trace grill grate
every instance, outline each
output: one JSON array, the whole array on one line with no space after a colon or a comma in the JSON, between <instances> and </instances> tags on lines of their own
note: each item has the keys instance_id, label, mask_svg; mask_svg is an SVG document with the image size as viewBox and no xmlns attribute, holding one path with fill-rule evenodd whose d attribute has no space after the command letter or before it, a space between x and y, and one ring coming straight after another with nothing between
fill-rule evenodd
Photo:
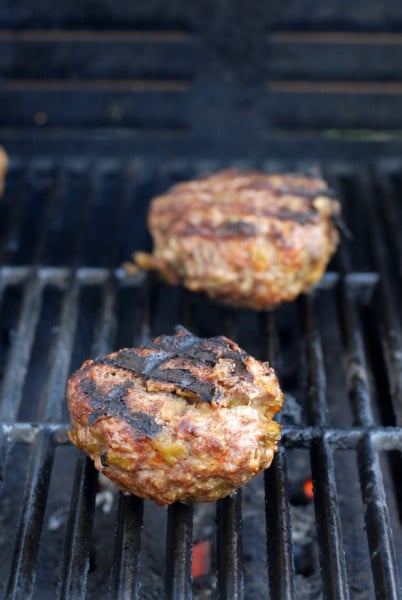
<instances>
[{"instance_id":1,"label":"grill grate","mask_svg":"<svg viewBox=\"0 0 402 600\"><path fill-rule=\"evenodd\" d=\"M131 277L119 266L134 249L149 249L150 241L144 225L148 198L175 181L223 166L217 163L172 162L159 166L139 161L40 160L12 163L5 196L0 203L0 493L0 590L5 598L44 598L54 594L59 598L260 598L268 595L272 598L399 598L402 555L401 515L402 387L401 300L401 249L402 213L397 201L402 185L402 163L384 161L368 166L331 162L321 167L343 200L344 218L354 237L345 240L316 292L269 314L227 309L178 288L166 287L156 276ZM64 389L69 372L89 356L140 343L173 328L179 321L199 335L225 333L258 358L268 358L277 370L287 396L281 448L267 473L211 508L203 531L216 549L210 574L192 582L192 543L199 535L205 507L174 505L165 510L133 497L118 496L108 514L98 506L99 478L91 463L69 445ZM300 475L313 477L314 505L297 507L290 489ZM299 165L263 164L267 170L294 168ZM291 412L295 400L300 412ZM303 531L308 518L313 526Z\"/></svg>"}]
</instances>

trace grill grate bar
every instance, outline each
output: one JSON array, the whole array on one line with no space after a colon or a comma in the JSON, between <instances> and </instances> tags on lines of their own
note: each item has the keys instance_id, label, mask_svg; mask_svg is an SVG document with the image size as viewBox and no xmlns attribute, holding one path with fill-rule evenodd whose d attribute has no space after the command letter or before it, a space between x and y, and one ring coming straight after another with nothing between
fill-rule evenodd
<instances>
[{"instance_id":1,"label":"grill grate bar","mask_svg":"<svg viewBox=\"0 0 402 600\"><path fill-rule=\"evenodd\" d=\"M339 282L338 291L338 299L339 303L340 319L346 350L346 365L348 392L352 408L355 426L369 427L374 425L374 420L370 400L370 395L361 324L357 312L355 305L351 298L351 294L345 281L342 277Z\"/></svg>"},{"instance_id":2,"label":"grill grate bar","mask_svg":"<svg viewBox=\"0 0 402 600\"><path fill-rule=\"evenodd\" d=\"M326 382L322 348L320 336L315 324L314 319L313 300L311 296L304 295L300 300L301 310L301 321L304 328L304 336L306 340L306 347L305 354L307 359L308 381L308 390L310 417L310 421L313 425L325 427L328 421L328 412L326 400Z\"/></svg>"},{"instance_id":3,"label":"grill grate bar","mask_svg":"<svg viewBox=\"0 0 402 600\"><path fill-rule=\"evenodd\" d=\"M367 429L363 427L351 429L341 429L329 428L324 431L320 428L316 427L294 428L288 428L284 427L282 430L282 445L290 448L294 447L309 448L312 442L322 437L337 449L347 450L348 449L356 449L357 445L367 432ZM385 428L377 427L370 433L380 449L388 450L397 449L402 450L401 429L389 427Z\"/></svg>"},{"instance_id":4,"label":"grill grate bar","mask_svg":"<svg viewBox=\"0 0 402 600\"><path fill-rule=\"evenodd\" d=\"M95 338L92 345L92 356L100 356L109 353L112 349L112 340L114 340L116 325L115 309L116 297L116 288L115 281L112 277L108 277L103 285L102 302L100 310L99 318L96 329Z\"/></svg>"},{"instance_id":5,"label":"grill grate bar","mask_svg":"<svg viewBox=\"0 0 402 600\"><path fill-rule=\"evenodd\" d=\"M18 527L16 536L14 552L10 567L10 576L7 586L6 598L11 598L25 600L31 597L33 591L35 575L35 566L41 535L48 490L54 454L54 447L49 433L44 431L36 439L32 447Z\"/></svg>"},{"instance_id":6,"label":"grill grate bar","mask_svg":"<svg viewBox=\"0 0 402 600\"><path fill-rule=\"evenodd\" d=\"M358 450L358 467L364 507L364 513L374 581L376 597L379 600L386 598L390 600L399 600L401 592L395 553L381 470L378 453L374 449L370 435L366 434L360 442Z\"/></svg>"},{"instance_id":7,"label":"grill grate bar","mask_svg":"<svg viewBox=\"0 0 402 600\"><path fill-rule=\"evenodd\" d=\"M223 599L230 598L240 600L244 599L244 572L242 548L242 508L241 504L242 498L241 489L237 489L228 497L218 500L216 508L217 520L217 575L218 597ZM223 322L222 327L224 334L231 339L236 339L236 326L235 311L229 307L222 315Z\"/></svg>"},{"instance_id":8,"label":"grill grate bar","mask_svg":"<svg viewBox=\"0 0 402 600\"><path fill-rule=\"evenodd\" d=\"M14 191L13 198L6 225L2 238L0 246L0 264L5 264L10 257L10 254L18 248L20 241L20 237L19 232L22 225L24 214L23 202L28 195L27 191L26 170L21 170L18 175L18 183L17 187Z\"/></svg>"},{"instance_id":9,"label":"grill grate bar","mask_svg":"<svg viewBox=\"0 0 402 600\"><path fill-rule=\"evenodd\" d=\"M3 285L24 283L24 281L35 274L45 284L51 284L60 285L67 283L73 272L78 280L84 284L99 284L104 282L111 274L122 285L138 288L145 285L141 275L134 277L120 267L112 269L104 267L97 267L79 266L70 268L44 265L34 266L22 266L0 266L0 279L3 283ZM350 290L358 289L372 288L378 281L378 276L376 273L368 272L366 273L344 273L342 276ZM337 285L341 275L335 272L327 272L321 281L317 284L316 289L328 290ZM261 318L265 318L271 314L261 313ZM146 277L152 278L152 274L147 274Z\"/></svg>"},{"instance_id":10,"label":"grill grate bar","mask_svg":"<svg viewBox=\"0 0 402 600\"><path fill-rule=\"evenodd\" d=\"M0 431L0 494L4 484L4 480L6 465L7 458L10 448L10 444L8 439L8 435L5 431Z\"/></svg>"},{"instance_id":11,"label":"grill grate bar","mask_svg":"<svg viewBox=\"0 0 402 600\"><path fill-rule=\"evenodd\" d=\"M292 600L295 596L293 551L292 544L290 509L287 493L287 482L286 459L283 451L280 447L271 466L265 473L265 502L266 518L268 570L270 590L270 597L274 600Z\"/></svg>"},{"instance_id":12,"label":"grill grate bar","mask_svg":"<svg viewBox=\"0 0 402 600\"><path fill-rule=\"evenodd\" d=\"M372 427L374 422L370 401L370 394L368 386L367 369L364 352L364 347L361 327L354 301L352 299L353 289L350 283L350 272L347 272L350 265L349 257L346 253L342 244L338 249L335 259L339 273L337 284L337 295L341 328L346 349L346 371L349 397L353 413L355 426ZM341 183L338 176L330 170L326 175L327 179L333 188L337 190L339 197L343 197Z\"/></svg>"},{"instance_id":13,"label":"grill grate bar","mask_svg":"<svg viewBox=\"0 0 402 600\"><path fill-rule=\"evenodd\" d=\"M114 563L112 569L110 596L110 600L136 600L139 598L140 586L140 578L139 574L140 568L141 538L140 534L143 522L143 501L133 496L126 496L120 493L119 498L119 506L114 555Z\"/></svg>"},{"instance_id":14,"label":"grill grate bar","mask_svg":"<svg viewBox=\"0 0 402 600\"><path fill-rule=\"evenodd\" d=\"M394 416L396 424L401 427L402 423L402 344L400 328L388 286L382 281L378 288L378 296L381 315L381 320L378 320L379 335L382 352L385 359L386 370L389 383L389 389Z\"/></svg>"},{"instance_id":15,"label":"grill grate bar","mask_svg":"<svg viewBox=\"0 0 402 600\"><path fill-rule=\"evenodd\" d=\"M83 195L84 199L80 208L80 227L76 230L72 245L71 246L71 256L70 263L73 267L78 268L86 263L82 259L83 249L85 241L91 226L91 217L96 200L97 174L88 174L87 169L83 171L84 181L83 187L85 191Z\"/></svg>"},{"instance_id":16,"label":"grill grate bar","mask_svg":"<svg viewBox=\"0 0 402 600\"><path fill-rule=\"evenodd\" d=\"M144 345L152 341L152 324L155 313L155 288L153 284L153 275L149 273L146 277L143 287L142 319L136 339L135 343L137 344Z\"/></svg>"},{"instance_id":17,"label":"grill grate bar","mask_svg":"<svg viewBox=\"0 0 402 600\"><path fill-rule=\"evenodd\" d=\"M60 420L63 408L63 403L59 400L64 397L65 389L65 383L68 375L78 316L78 310L79 288L77 280L73 279L68 286L65 296L61 313L58 335L51 352L52 360L49 373L41 399L39 411L39 420L42 422L57 422Z\"/></svg>"},{"instance_id":18,"label":"grill grate bar","mask_svg":"<svg viewBox=\"0 0 402 600\"><path fill-rule=\"evenodd\" d=\"M267 541L268 574L270 593L273 600L288 599L295 598L294 567L291 528L290 508L287 493L287 482L286 459L283 451L280 447L270 467L264 474L265 496L265 506ZM275 367L280 378L280 355L278 347L279 343L274 312L260 314L260 322L267 356L271 365Z\"/></svg>"},{"instance_id":19,"label":"grill grate bar","mask_svg":"<svg viewBox=\"0 0 402 600\"><path fill-rule=\"evenodd\" d=\"M71 499L64 554L62 565L62 577L57 596L61 600L79 600L85 598L87 574L89 567L89 544L94 516L95 500L97 488L97 473L91 461L81 453L77 453L78 457L76 466L74 486Z\"/></svg>"},{"instance_id":20,"label":"grill grate bar","mask_svg":"<svg viewBox=\"0 0 402 600\"><path fill-rule=\"evenodd\" d=\"M124 239L124 231L127 224L133 218L132 214L133 208L137 206L137 199L132 194L132 190L138 186L139 182L137 178L139 179L145 168L143 164L132 165L128 165L125 173L123 173L123 182L120 182L120 187L118 190L118 197L116 200L116 216L113 230L109 233L113 239L108 255L108 265L112 266L116 264L121 239Z\"/></svg>"},{"instance_id":21,"label":"grill grate bar","mask_svg":"<svg viewBox=\"0 0 402 600\"><path fill-rule=\"evenodd\" d=\"M382 169L377 169L376 174L376 178L378 181L380 190L380 198L384 213L384 220L386 225L387 233L391 242L390 246L393 251L395 260L396 273L400 276L402 275L402 241L400 233L397 211L395 209L400 198L397 199L390 178L390 174L386 174Z\"/></svg>"},{"instance_id":22,"label":"grill grate bar","mask_svg":"<svg viewBox=\"0 0 402 600\"><path fill-rule=\"evenodd\" d=\"M314 501L316 516L317 532L324 598L337 600L349 598L345 557L339 513L333 459L330 448L324 439L313 442L311 449L311 456L312 474L314 489Z\"/></svg>"},{"instance_id":23,"label":"grill grate bar","mask_svg":"<svg viewBox=\"0 0 402 600\"><path fill-rule=\"evenodd\" d=\"M281 357L277 347L279 346L277 331L274 314L271 312L263 312L259 314L259 324L261 332L262 343L264 344L264 359L269 361L270 364L279 374L281 365L279 363Z\"/></svg>"},{"instance_id":24,"label":"grill grate bar","mask_svg":"<svg viewBox=\"0 0 402 600\"><path fill-rule=\"evenodd\" d=\"M168 515L166 541L166 549L165 596L167 600L190 600L192 597L192 540L193 518L193 506L183 504L178 502L168 507Z\"/></svg>"},{"instance_id":25,"label":"grill grate bar","mask_svg":"<svg viewBox=\"0 0 402 600\"><path fill-rule=\"evenodd\" d=\"M390 272L389 267L391 257L387 256L385 250L386 245L383 235L378 226L372 190L372 184L362 172L359 178L359 193L365 200L370 216L368 220L371 235L373 252L379 276L378 292L381 317L378 321L380 332L380 340L387 367L387 374L390 382L389 386L394 413L397 425L402 426L402 342L401 325L397 315L397 311L393 297L391 284L389 278L397 276L394 271ZM385 197L391 191L387 187Z\"/></svg>"},{"instance_id":26,"label":"grill grate bar","mask_svg":"<svg viewBox=\"0 0 402 600\"><path fill-rule=\"evenodd\" d=\"M29 361L36 328L38 321L42 302L43 284L34 272L32 276L27 282L23 302L16 333L8 358L0 394L0 421L7 422L11 422L16 420L21 399L24 383Z\"/></svg>"},{"instance_id":27,"label":"grill grate bar","mask_svg":"<svg viewBox=\"0 0 402 600\"><path fill-rule=\"evenodd\" d=\"M46 165L43 173L33 165L32 168L36 178L39 174L39 180L43 177L44 181L40 181L36 184L35 182L31 183L31 196L33 196L36 211L40 207L43 202L44 206L43 215L39 220L40 226L38 231L34 249L32 253L32 264L36 266L42 263L48 239L51 234L52 224L59 210L60 195L61 187L59 182L60 172L55 171L55 165ZM46 181L50 174L51 185ZM32 227L32 222L27 224ZM39 198L34 197L38 194ZM55 180L53 183L52 176Z\"/></svg>"},{"instance_id":28,"label":"grill grate bar","mask_svg":"<svg viewBox=\"0 0 402 600\"><path fill-rule=\"evenodd\" d=\"M283 426L281 447L290 448L309 448L312 442L323 438L336 449L347 450L355 450L362 439L367 433L367 428L362 427L350 429L346 428L332 428L324 429L317 427L291 427ZM0 423L0 433L6 436L9 443L26 443L31 444L41 432L46 431L51 432L58 444L65 445L70 443L67 434L70 428L69 424L36 424L19 422L21 423L8 424ZM401 427L376 427L369 430L373 442L377 448L385 451L402 450Z\"/></svg>"},{"instance_id":29,"label":"grill grate bar","mask_svg":"<svg viewBox=\"0 0 402 600\"><path fill-rule=\"evenodd\" d=\"M242 548L242 526L241 503L241 491L239 488L229 496L217 501L217 565L218 587L218 597L224 599L232 598L230 599L240 600L244 598L244 582Z\"/></svg>"}]
</instances>

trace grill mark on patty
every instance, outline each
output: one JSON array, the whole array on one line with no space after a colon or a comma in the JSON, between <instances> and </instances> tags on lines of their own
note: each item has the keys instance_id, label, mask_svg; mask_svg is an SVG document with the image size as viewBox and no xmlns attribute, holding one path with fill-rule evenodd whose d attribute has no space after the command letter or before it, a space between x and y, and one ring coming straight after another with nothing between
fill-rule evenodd
<instances>
[{"instance_id":1,"label":"grill mark on patty","mask_svg":"<svg viewBox=\"0 0 402 600\"><path fill-rule=\"evenodd\" d=\"M326 187L322 188L292 185L292 183L280 185L275 185L267 181L257 181L250 181L247 185L241 186L236 189L250 189L271 191L274 195L289 195L309 199L313 199L318 196L325 196L329 198L336 198L336 192L330 188Z\"/></svg>"},{"instance_id":2,"label":"grill mark on patty","mask_svg":"<svg viewBox=\"0 0 402 600\"><path fill-rule=\"evenodd\" d=\"M119 351L115 357L103 357L95 360L95 364L107 364L113 367L126 369L144 377L145 381L158 382L163 390L163 383L170 389L172 385L176 386L183 396L187 392L205 402L212 403L218 403L222 395L219 385L204 378L202 374L206 369L211 370L221 359L230 359L234 364L233 374L246 379L252 380L252 376L248 371L245 359L246 353L242 350L233 348L226 338L219 336L205 340L194 336L183 327L178 326L176 335L172 336L164 335L157 338L148 346L141 349L124 349ZM157 351L147 354L141 352L146 348ZM199 370L195 374L192 369ZM172 366L173 362L178 366Z\"/></svg>"},{"instance_id":3,"label":"grill mark on patty","mask_svg":"<svg viewBox=\"0 0 402 600\"><path fill-rule=\"evenodd\" d=\"M242 214L260 217L265 217L282 221L293 221L303 225L311 223L316 223L320 215L312 203L309 206L298 209L300 210L295 210L285 207L275 207L266 208L263 206L253 206L249 204L238 203L236 206L237 211ZM317 198L316 194L313 199Z\"/></svg>"},{"instance_id":4,"label":"grill mark on patty","mask_svg":"<svg viewBox=\"0 0 402 600\"><path fill-rule=\"evenodd\" d=\"M242 376L246 378L250 378L251 376L247 368L247 364L243 358L239 357L239 353L233 350L228 350L222 354L222 358L229 359L233 361L235 365L235 374Z\"/></svg>"},{"instance_id":5,"label":"grill mark on patty","mask_svg":"<svg viewBox=\"0 0 402 600\"><path fill-rule=\"evenodd\" d=\"M218 225L205 221L195 224L186 224L180 231L181 236L186 236L197 235L206 238L231 239L232 238L250 238L259 234L259 227L255 224L240 220L236 221L232 220ZM260 208L256 212L255 208L248 206L242 206L238 205L236 208L240 213L254 215L260 217L276 219L280 221L292 221L302 226L316 223L319 216L318 212L312 207L299 211L283 208L276 210L271 210ZM167 232L171 227L167 227L162 229Z\"/></svg>"},{"instance_id":6,"label":"grill mark on patty","mask_svg":"<svg viewBox=\"0 0 402 600\"><path fill-rule=\"evenodd\" d=\"M88 418L88 425L92 426L99 417L109 417L118 418L130 425L133 430L135 437L146 437L151 438L157 435L161 431L162 427L149 415L143 412L137 411L131 411L125 402L128 391L134 387L131 382L126 382L113 388L107 393L100 389L90 377L84 377L80 383L80 389L88 398L93 409Z\"/></svg>"},{"instance_id":7,"label":"grill mark on patty","mask_svg":"<svg viewBox=\"0 0 402 600\"><path fill-rule=\"evenodd\" d=\"M213 224L206 222L202 222L198 224L190 224L181 231L181 234L185 236L196 235L200 235L205 237L213 235L223 239L238 237L253 237L258 233L258 229L254 224L241 220L232 220L213 227Z\"/></svg>"},{"instance_id":8,"label":"grill mark on patty","mask_svg":"<svg viewBox=\"0 0 402 600\"><path fill-rule=\"evenodd\" d=\"M154 372L150 380L162 384L160 389L163 389L165 383L175 385L180 390L183 395L187 392L198 397L201 400L205 402L212 403L210 402L219 403L222 394L218 386L211 382L201 380L194 375L192 375L190 371L181 369L160 369L159 371Z\"/></svg>"},{"instance_id":9,"label":"grill mark on patty","mask_svg":"<svg viewBox=\"0 0 402 600\"><path fill-rule=\"evenodd\" d=\"M276 212L264 211L264 216L267 216L281 220L288 221L293 221L301 225L310 224L316 222L317 218L317 210L311 209L304 211L294 211L287 209L283 208Z\"/></svg>"}]
</instances>

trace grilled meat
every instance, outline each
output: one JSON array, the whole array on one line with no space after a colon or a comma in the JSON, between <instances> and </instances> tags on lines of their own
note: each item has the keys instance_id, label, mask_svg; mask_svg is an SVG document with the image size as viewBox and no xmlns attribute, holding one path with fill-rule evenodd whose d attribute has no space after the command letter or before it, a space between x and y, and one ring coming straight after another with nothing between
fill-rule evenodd
<instances>
[{"instance_id":1,"label":"grilled meat","mask_svg":"<svg viewBox=\"0 0 402 600\"><path fill-rule=\"evenodd\" d=\"M6 172L7 174L8 164L9 162L8 157L3 147L0 146L0 196L3 194L5 182Z\"/></svg>"},{"instance_id":2,"label":"grilled meat","mask_svg":"<svg viewBox=\"0 0 402 600\"><path fill-rule=\"evenodd\" d=\"M210 297L235 305L259 310L274 307L307 291L321 278L339 240L337 228L334 222L340 213L340 206L323 180L299 175L271 175L255 172L245 173L229 170L201 179L178 184L164 195L154 198L150 207L148 223L154 242L153 255L140 252L134 254L134 260L142 268L159 270L164 279L171 284L181 284L195 292L205 291Z\"/></svg>"},{"instance_id":3,"label":"grilled meat","mask_svg":"<svg viewBox=\"0 0 402 600\"><path fill-rule=\"evenodd\" d=\"M69 379L67 393L72 425L69 439L93 459L97 469L112 480L122 491L153 500L160 505L169 504L177 500L188 502L210 502L227 495L270 465L277 447L280 435L280 425L271 419L282 407L283 397L276 375L267 362L260 362L249 355L230 339L222 336L204 339L196 337L179 326L175 336L159 336L148 346L121 350L95 360L88 360Z\"/></svg>"}]
</instances>

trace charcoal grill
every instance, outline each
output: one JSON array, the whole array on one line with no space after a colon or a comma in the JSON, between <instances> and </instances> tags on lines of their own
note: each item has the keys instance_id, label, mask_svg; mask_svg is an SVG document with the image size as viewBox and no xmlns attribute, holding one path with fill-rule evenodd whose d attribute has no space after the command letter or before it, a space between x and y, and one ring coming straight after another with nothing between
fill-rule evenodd
<instances>
[{"instance_id":1,"label":"charcoal grill","mask_svg":"<svg viewBox=\"0 0 402 600\"><path fill-rule=\"evenodd\" d=\"M402 172L399 99L401 14L396 4L383 13L375 3L358 3L345 12L342 2L311 3L308 17L300 2L278 3L266 10L259 2L223 4L169 2L54 5L42 0L41 11L28 2L0 9L0 41L4 82L0 103L0 137L11 157L5 195L0 201L0 587L2 598L205 599L401 598L402 553L402 381L401 292ZM90 461L70 445L64 392L67 376L86 359L125 346L138 345L162 333L171 333L178 322L202 337L225 333L258 358L271 360L286 394L281 447L270 470L232 495L210 507L175 504L165 510L131 496L115 495L111 506L102 503L104 487ZM134 250L152 248L145 222L149 199L175 182L234 165L273 171L295 170L321 172L341 197L345 229L340 249L314 292L274 311L261 313L230 309L144 274L131 275L122 265ZM210 541L212 565L204 575L192 579L192 548L201 537ZM310 477L315 490L312 503L296 490Z\"/></svg>"}]
</instances>

